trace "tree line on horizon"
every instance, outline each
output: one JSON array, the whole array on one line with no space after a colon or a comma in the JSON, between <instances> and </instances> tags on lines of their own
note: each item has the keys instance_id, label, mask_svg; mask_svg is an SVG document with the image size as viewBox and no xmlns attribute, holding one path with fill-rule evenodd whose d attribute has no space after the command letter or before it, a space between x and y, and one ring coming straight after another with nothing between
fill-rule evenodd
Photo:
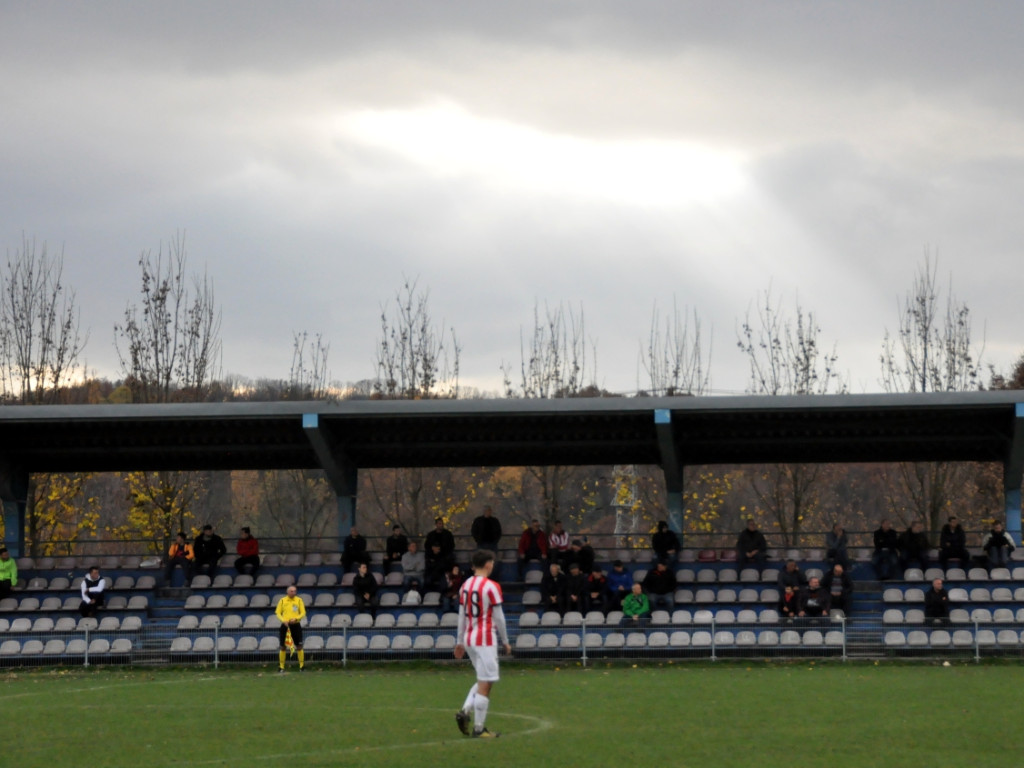
<instances>
[{"instance_id":1,"label":"tree line on horizon","mask_svg":"<svg viewBox=\"0 0 1024 768\"><path fill-rule=\"evenodd\" d=\"M459 387L461 348L455 330L434 322L428 292L408 278L382 307L373 376L341 388L329 380L329 344L322 334L296 330L288 378L246 381L221 375L220 311L210 277L190 272L183 235L156 251L139 255L140 291L113 330L121 377L117 381L85 376L80 360L89 334L80 330L74 291L63 282L63 257L25 238L0 275L0 393L3 405L314 400L344 397L428 399L480 396ZM93 540L108 552L145 542L155 552L163 551L177 530L193 531L208 521L229 533L242 524L294 551L320 549L337 538L337 508L330 487L319 470L32 475L24 533L30 554L69 553ZM957 462L862 465L777 464L736 467L686 467L683 531L717 547L727 547L745 518L752 517L782 546L819 546L813 538L839 520L850 530L871 531L884 516L901 525L920 518L933 534L954 512L976 529L1004 513L1000 465ZM574 532L612 535L623 545L644 546L657 521L667 517L664 483L659 467L524 467L361 470L356 504L365 534L384 536L393 523L420 537L440 518L460 532L486 502L502 520L511 539L534 517L547 528L558 518ZM880 361L881 380L887 392L916 392L1024 388L1024 354L1007 375L990 368L985 383L981 346L973 339L970 308L938 285L936 262L927 255L899 307L897 330L885 334ZM760 294L738 326L736 345L749 364L748 392L765 395L845 393L836 344L822 341L816 315L798 303L789 308L769 289ZM536 304L531 327L521 330L519 362L502 364L504 398L618 397L597 387L597 345L586 337L584 309ZM710 388L711 344L696 312L674 306L669 314L655 308L639 355L645 379L637 394L704 395Z\"/></svg>"}]
</instances>

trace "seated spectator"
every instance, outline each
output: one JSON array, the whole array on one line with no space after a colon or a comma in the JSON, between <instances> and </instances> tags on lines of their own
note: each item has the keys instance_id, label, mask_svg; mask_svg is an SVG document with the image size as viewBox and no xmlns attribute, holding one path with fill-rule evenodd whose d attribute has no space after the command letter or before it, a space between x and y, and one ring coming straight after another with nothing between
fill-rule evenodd
<instances>
[{"instance_id":1,"label":"seated spectator","mask_svg":"<svg viewBox=\"0 0 1024 768\"><path fill-rule=\"evenodd\" d=\"M412 541L408 543L407 551L401 556L400 561L404 576L404 586L408 589L421 590L424 583L426 568L426 559L424 553L419 551L417 542Z\"/></svg>"},{"instance_id":2,"label":"seated spectator","mask_svg":"<svg viewBox=\"0 0 1024 768\"><path fill-rule=\"evenodd\" d=\"M587 589L588 593L588 610L607 611L608 581L600 567L595 565L592 571L587 578L588 585Z\"/></svg>"},{"instance_id":3,"label":"seated spectator","mask_svg":"<svg viewBox=\"0 0 1024 768\"><path fill-rule=\"evenodd\" d=\"M550 562L558 562L563 568L567 567L570 544L570 538L568 533L564 529L561 520L556 520L548 537L548 556Z\"/></svg>"},{"instance_id":4,"label":"seated spectator","mask_svg":"<svg viewBox=\"0 0 1024 768\"><path fill-rule=\"evenodd\" d=\"M852 598L854 585L850 575L838 561L829 572L825 574L821 582L822 587L829 592L831 609L838 609L843 611L844 615L849 616L852 608Z\"/></svg>"},{"instance_id":5,"label":"seated spectator","mask_svg":"<svg viewBox=\"0 0 1024 768\"><path fill-rule=\"evenodd\" d=\"M104 598L105 582L100 575L100 570L98 566L91 566L81 585L82 600L79 610L81 616L95 618L99 609L104 606Z\"/></svg>"},{"instance_id":6,"label":"seated spectator","mask_svg":"<svg viewBox=\"0 0 1024 768\"><path fill-rule=\"evenodd\" d=\"M566 578L565 595L565 611L578 611L585 614L589 609L589 597L587 575L582 572L578 563L572 562L569 567L569 573Z\"/></svg>"},{"instance_id":7,"label":"seated spectator","mask_svg":"<svg viewBox=\"0 0 1024 768\"><path fill-rule=\"evenodd\" d=\"M190 583L192 576L192 565L195 558L192 544L187 541L184 532L178 532L176 539L169 547L164 577L166 586L171 586L173 572L176 567L181 567L184 574L186 586Z\"/></svg>"},{"instance_id":8,"label":"seated spectator","mask_svg":"<svg viewBox=\"0 0 1024 768\"><path fill-rule=\"evenodd\" d=\"M643 593L643 588L639 582L635 582L632 586L631 592L622 600L622 611L623 615L619 625L623 627L641 627L648 623L651 613L651 607L647 595Z\"/></svg>"},{"instance_id":9,"label":"seated spectator","mask_svg":"<svg viewBox=\"0 0 1024 768\"><path fill-rule=\"evenodd\" d=\"M400 563L403 556L408 550L409 544L407 537L404 535L400 526L396 524L393 527L391 535L386 539L386 544L384 564L384 569L385 573L389 573L394 565Z\"/></svg>"},{"instance_id":10,"label":"seated spectator","mask_svg":"<svg viewBox=\"0 0 1024 768\"><path fill-rule=\"evenodd\" d=\"M548 536L541 528L539 520L533 519L530 524L523 532L519 540L517 552L518 556L518 561L519 580L522 581L525 577L525 571L529 560L538 560L543 561L547 559L548 549Z\"/></svg>"},{"instance_id":11,"label":"seated spectator","mask_svg":"<svg viewBox=\"0 0 1024 768\"><path fill-rule=\"evenodd\" d=\"M799 588L787 583L782 590L777 606L777 610L781 619L791 621L799 615Z\"/></svg>"},{"instance_id":12,"label":"seated spectator","mask_svg":"<svg viewBox=\"0 0 1024 768\"><path fill-rule=\"evenodd\" d=\"M956 516L949 516L947 524L943 526L940 535L940 541L938 558L943 570L948 569L950 559L958 560L965 571L970 567L971 557L966 546L966 535Z\"/></svg>"},{"instance_id":13,"label":"seated spectator","mask_svg":"<svg viewBox=\"0 0 1024 768\"><path fill-rule=\"evenodd\" d=\"M342 565L343 573L347 573L355 564L364 564L369 566L370 562L370 558L367 550L367 542L365 538L360 535L357 528L353 526L350 531L349 535L343 540L342 561Z\"/></svg>"},{"instance_id":14,"label":"seated spectator","mask_svg":"<svg viewBox=\"0 0 1024 768\"><path fill-rule=\"evenodd\" d=\"M949 597L948 593L944 588L942 579L937 578L932 581L932 588L925 593L925 606L924 613L926 620L932 623L944 623L948 622L949 614Z\"/></svg>"},{"instance_id":15,"label":"seated spectator","mask_svg":"<svg viewBox=\"0 0 1024 768\"><path fill-rule=\"evenodd\" d=\"M574 539L565 558L566 563L565 568L574 563L579 566L582 573L587 574L591 572L596 558L593 548L587 543L579 539Z\"/></svg>"},{"instance_id":16,"label":"seated spectator","mask_svg":"<svg viewBox=\"0 0 1024 768\"><path fill-rule=\"evenodd\" d=\"M675 532L670 529L666 521L659 521L657 525L657 530L652 537L652 548L654 551L656 560L668 563L672 563L676 562L678 553L681 548L679 540Z\"/></svg>"},{"instance_id":17,"label":"seated spectator","mask_svg":"<svg viewBox=\"0 0 1024 768\"><path fill-rule=\"evenodd\" d=\"M877 576L878 580L883 581L893 578L898 564L898 533L892 528L889 520L883 519L880 523L880 527L873 533L874 551L872 557L872 564Z\"/></svg>"},{"instance_id":18,"label":"seated spectator","mask_svg":"<svg viewBox=\"0 0 1024 768\"><path fill-rule=\"evenodd\" d=\"M451 567L445 574L445 584L443 592L444 608L445 612L457 612L459 608L459 590L464 581L464 577L458 565L453 563Z\"/></svg>"},{"instance_id":19,"label":"seated spectator","mask_svg":"<svg viewBox=\"0 0 1024 768\"><path fill-rule=\"evenodd\" d=\"M786 563L783 570L779 572L777 584L780 591L787 586L791 586L797 592L806 585L806 579L795 560L790 559Z\"/></svg>"},{"instance_id":20,"label":"seated spectator","mask_svg":"<svg viewBox=\"0 0 1024 768\"><path fill-rule=\"evenodd\" d=\"M802 618L819 619L828 616L830 608L830 593L821 586L819 577L811 577L806 588L800 592L797 617Z\"/></svg>"},{"instance_id":21,"label":"seated spectator","mask_svg":"<svg viewBox=\"0 0 1024 768\"><path fill-rule=\"evenodd\" d=\"M8 549L4 546L0 545L0 599L8 597L18 580L18 573L16 561L10 555Z\"/></svg>"},{"instance_id":22,"label":"seated spectator","mask_svg":"<svg viewBox=\"0 0 1024 768\"><path fill-rule=\"evenodd\" d=\"M928 554L930 546L922 521L915 520L907 530L901 535L899 544L900 552L900 564L902 568L917 567L923 570L927 569L929 561Z\"/></svg>"},{"instance_id":23,"label":"seated spectator","mask_svg":"<svg viewBox=\"0 0 1024 768\"><path fill-rule=\"evenodd\" d=\"M989 567L1007 567L1010 561L1010 554L1015 548L1015 544L1010 534L1004 530L1002 522L997 520L990 531L986 536L981 546L987 556Z\"/></svg>"},{"instance_id":24,"label":"seated spectator","mask_svg":"<svg viewBox=\"0 0 1024 768\"><path fill-rule=\"evenodd\" d=\"M758 530L755 520L751 518L747 522L746 528L739 534L737 542L737 561L740 568L749 565L753 565L759 569L763 567L767 556L767 544L764 535Z\"/></svg>"},{"instance_id":25,"label":"seated spectator","mask_svg":"<svg viewBox=\"0 0 1024 768\"><path fill-rule=\"evenodd\" d=\"M479 549L490 551L496 555L499 551L499 543L502 536L502 527L499 519L495 517L491 505L486 505L483 510L482 514L475 518L471 527L471 535Z\"/></svg>"},{"instance_id":26,"label":"seated spectator","mask_svg":"<svg viewBox=\"0 0 1024 768\"><path fill-rule=\"evenodd\" d=\"M825 540L827 561L831 564L840 564L844 569L849 570L850 567L848 555L848 542L846 532L840 523L835 523L831 531L826 534Z\"/></svg>"},{"instance_id":27,"label":"seated spectator","mask_svg":"<svg viewBox=\"0 0 1024 768\"><path fill-rule=\"evenodd\" d=\"M630 594L634 580L630 572L626 570L622 561L617 559L613 563L613 567L607 576L608 586L608 610L620 610L623 599Z\"/></svg>"},{"instance_id":28,"label":"seated spectator","mask_svg":"<svg viewBox=\"0 0 1024 768\"><path fill-rule=\"evenodd\" d=\"M652 608L662 607L671 611L674 607L674 595L677 584L674 572L668 568L664 561L659 561L654 568L649 571L645 577L642 584L643 590L647 593Z\"/></svg>"},{"instance_id":29,"label":"seated spectator","mask_svg":"<svg viewBox=\"0 0 1024 768\"><path fill-rule=\"evenodd\" d=\"M544 576L541 582L540 589L542 597L542 604L546 610L554 610L561 614L565 613L566 583L567 579L558 563L552 562L549 566L549 571Z\"/></svg>"},{"instance_id":30,"label":"seated spectator","mask_svg":"<svg viewBox=\"0 0 1024 768\"><path fill-rule=\"evenodd\" d=\"M196 538L193 546L194 558L193 574L206 573L212 580L217 572L219 561L227 552L223 539L215 533L212 524L205 524L200 535Z\"/></svg>"},{"instance_id":31,"label":"seated spectator","mask_svg":"<svg viewBox=\"0 0 1024 768\"><path fill-rule=\"evenodd\" d=\"M260 563L259 550L259 541L251 535L251 528L243 527L240 532L240 537L236 546L237 557L234 566L238 574L249 573L255 576L258 571Z\"/></svg>"},{"instance_id":32,"label":"seated spectator","mask_svg":"<svg viewBox=\"0 0 1024 768\"><path fill-rule=\"evenodd\" d=\"M438 546L440 555L446 558L450 557L454 558L455 546L455 542L453 534L445 528L442 516L435 518L435 529L429 532L425 538L424 543L424 549L428 559L428 568L429 566L430 554L435 544Z\"/></svg>"},{"instance_id":33,"label":"seated spectator","mask_svg":"<svg viewBox=\"0 0 1024 768\"><path fill-rule=\"evenodd\" d=\"M353 580L353 589L356 599L356 606L360 612L369 612L375 619L376 615L376 598L378 586L375 576L370 572L367 563L360 563L356 574Z\"/></svg>"},{"instance_id":34,"label":"seated spectator","mask_svg":"<svg viewBox=\"0 0 1024 768\"><path fill-rule=\"evenodd\" d=\"M439 542L435 540L426 554L425 560L426 564L424 576L424 590L444 592L446 575L455 563L453 555L444 553Z\"/></svg>"}]
</instances>

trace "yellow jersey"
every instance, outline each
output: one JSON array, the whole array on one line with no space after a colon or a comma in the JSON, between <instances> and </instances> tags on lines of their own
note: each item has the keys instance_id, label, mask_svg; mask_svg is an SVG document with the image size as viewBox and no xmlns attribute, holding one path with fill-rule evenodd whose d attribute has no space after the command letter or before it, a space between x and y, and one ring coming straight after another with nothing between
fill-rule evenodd
<instances>
[{"instance_id":1,"label":"yellow jersey","mask_svg":"<svg viewBox=\"0 0 1024 768\"><path fill-rule=\"evenodd\" d=\"M277 605L275 613L279 620L283 623L287 623L294 620L300 620L306 616L306 610L302 598L296 595L295 597L283 596Z\"/></svg>"}]
</instances>

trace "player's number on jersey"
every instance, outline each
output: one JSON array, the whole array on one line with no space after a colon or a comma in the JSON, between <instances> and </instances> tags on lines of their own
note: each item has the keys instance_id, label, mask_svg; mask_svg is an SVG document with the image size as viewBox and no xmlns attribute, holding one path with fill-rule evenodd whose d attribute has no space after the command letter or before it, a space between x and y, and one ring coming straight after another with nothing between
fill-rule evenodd
<instances>
[{"instance_id":1,"label":"player's number on jersey","mask_svg":"<svg viewBox=\"0 0 1024 768\"><path fill-rule=\"evenodd\" d=\"M468 602L466 608L468 615L472 618L479 618L483 615L482 598L479 592L474 591L467 594Z\"/></svg>"}]
</instances>

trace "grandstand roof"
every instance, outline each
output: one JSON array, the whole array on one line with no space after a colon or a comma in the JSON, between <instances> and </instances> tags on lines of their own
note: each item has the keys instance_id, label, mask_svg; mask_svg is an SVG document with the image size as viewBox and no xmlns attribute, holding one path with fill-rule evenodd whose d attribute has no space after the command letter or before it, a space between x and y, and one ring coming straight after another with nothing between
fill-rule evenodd
<instances>
[{"instance_id":1,"label":"grandstand roof","mask_svg":"<svg viewBox=\"0 0 1024 768\"><path fill-rule=\"evenodd\" d=\"M869 395L558 399L554 400L357 400L318 402L0 407L0 462L32 472L216 469L317 468L328 454L346 467L476 466L622 464L698 464L782 462L848 462L966 460L1007 462L1012 468L1024 463L1024 392L990 392Z\"/></svg>"}]
</instances>

